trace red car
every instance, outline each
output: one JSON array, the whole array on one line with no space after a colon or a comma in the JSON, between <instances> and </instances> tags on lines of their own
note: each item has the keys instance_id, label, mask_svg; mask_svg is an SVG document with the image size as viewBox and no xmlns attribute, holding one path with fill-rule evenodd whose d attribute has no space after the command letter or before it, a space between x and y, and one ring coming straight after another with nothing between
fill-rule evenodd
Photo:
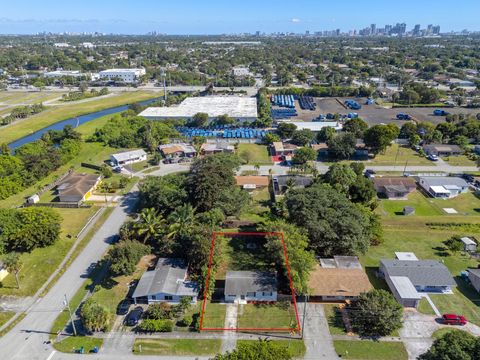
<instances>
[{"instance_id":1,"label":"red car","mask_svg":"<svg viewBox=\"0 0 480 360\"><path fill-rule=\"evenodd\" d=\"M467 321L465 317L460 315L450 314L443 314L442 317L443 323L446 325L466 325L467 323Z\"/></svg>"}]
</instances>

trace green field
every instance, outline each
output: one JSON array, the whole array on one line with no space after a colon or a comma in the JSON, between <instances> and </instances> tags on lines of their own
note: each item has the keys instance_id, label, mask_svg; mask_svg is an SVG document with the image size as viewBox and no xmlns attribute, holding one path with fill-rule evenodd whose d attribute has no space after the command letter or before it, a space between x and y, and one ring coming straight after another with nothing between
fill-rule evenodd
<instances>
[{"instance_id":1,"label":"green field","mask_svg":"<svg viewBox=\"0 0 480 360\"><path fill-rule=\"evenodd\" d=\"M263 304L259 305L248 304L246 305L239 305L238 314L238 328L279 328L284 329L295 328L297 325L294 308L292 305L286 310L285 310L276 305Z\"/></svg>"},{"instance_id":2,"label":"green field","mask_svg":"<svg viewBox=\"0 0 480 360\"><path fill-rule=\"evenodd\" d=\"M17 289L14 275L8 275L3 282L3 287L0 288L0 295L29 296L33 295L44 283L61 262L75 241L77 233L81 230L88 220L98 209L92 206L92 208L70 209L56 209L62 217L62 232L59 240L53 245L43 248L38 248L29 253L22 253L21 258L23 266L19 274L20 289Z\"/></svg>"},{"instance_id":3,"label":"green field","mask_svg":"<svg viewBox=\"0 0 480 360\"><path fill-rule=\"evenodd\" d=\"M134 343L133 350L134 354L139 355L167 355L176 356L213 355L219 353L221 346L221 339L157 339L137 338Z\"/></svg>"},{"instance_id":4,"label":"green field","mask_svg":"<svg viewBox=\"0 0 480 360\"><path fill-rule=\"evenodd\" d=\"M287 348L287 349L294 358L303 358L305 354L306 350L305 344L302 340L296 339L291 339L289 340L269 340L272 344L283 346ZM248 345L254 342L258 342L258 340L237 340L237 348L242 345Z\"/></svg>"},{"instance_id":5,"label":"green field","mask_svg":"<svg viewBox=\"0 0 480 360\"><path fill-rule=\"evenodd\" d=\"M337 353L344 359L367 360L404 360L408 359L408 355L403 343L401 342L377 342L366 340L351 341L345 340L334 340L334 346Z\"/></svg>"},{"instance_id":6,"label":"green field","mask_svg":"<svg viewBox=\"0 0 480 360\"><path fill-rule=\"evenodd\" d=\"M15 313L11 311L0 311L0 327L13 317Z\"/></svg>"},{"instance_id":7,"label":"green field","mask_svg":"<svg viewBox=\"0 0 480 360\"><path fill-rule=\"evenodd\" d=\"M241 153L249 153L248 164L253 165L257 164L262 165L271 165L272 163L271 157L268 153L268 148L264 145L255 144L239 143L238 146L237 153L246 163L246 159Z\"/></svg>"},{"instance_id":8,"label":"green field","mask_svg":"<svg viewBox=\"0 0 480 360\"><path fill-rule=\"evenodd\" d=\"M397 144L393 144L386 149L385 153L379 154L373 159L367 163L370 165L393 165L404 166L407 162L409 166L420 165L432 165L431 161L421 156L411 148L403 146Z\"/></svg>"},{"instance_id":9,"label":"green field","mask_svg":"<svg viewBox=\"0 0 480 360\"><path fill-rule=\"evenodd\" d=\"M441 215L445 214L443 210L437 206L435 202L430 198L426 198L423 194L418 191L415 191L408 195L408 200L394 200L384 199L380 200L379 205L377 212L382 215L389 216L399 216L403 217L403 207L408 206L414 207L415 211L415 215L409 217L426 216L434 216Z\"/></svg>"},{"instance_id":10,"label":"green field","mask_svg":"<svg viewBox=\"0 0 480 360\"><path fill-rule=\"evenodd\" d=\"M2 91L0 94L0 103L5 104L11 105L12 107L25 105L39 103L58 98L61 98L65 92L28 92L10 92Z\"/></svg>"},{"instance_id":11,"label":"green field","mask_svg":"<svg viewBox=\"0 0 480 360\"><path fill-rule=\"evenodd\" d=\"M52 107L38 114L17 122L5 128L0 128L0 143L9 143L13 141L45 127L65 119L125 104L132 103L152 98L159 97L158 93L142 91L134 91L120 94L103 99L81 103Z\"/></svg>"},{"instance_id":12,"label":"green field","mask_svg":"<svg viewBox=\"0 0 480 360\"><path fill-rule=\"evenodd\" d=\"M100 349L103 343L103 338L97 338L89 336L70 336L59 342L53 343L53 347L57 350L61 352L68 353L73 353L83 347L86 354L90 353L94 347L98 347Z\"/></svg>"}]
</instances>

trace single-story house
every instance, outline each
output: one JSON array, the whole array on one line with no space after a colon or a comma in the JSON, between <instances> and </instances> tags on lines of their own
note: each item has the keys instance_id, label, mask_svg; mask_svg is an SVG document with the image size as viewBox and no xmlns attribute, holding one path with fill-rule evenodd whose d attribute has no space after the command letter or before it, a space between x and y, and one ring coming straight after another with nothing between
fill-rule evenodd
<instances>
[{"instance_id":1,"label":"single-story house","mask_svg":"<svg viewBox=\"0 0 480 360\"><path fill-rule=\"evenodd\" d=\"M101 176L94 174L86 174L72 173L66 177L57 185L56 189L60 202L69 202L76 203L87 200L91 196L93 192L101 181Z\"/></svg>"},{"instance_id":2,"label":"single-story house","mask_svg":"<svg viewBox=\"0 0 480 360\"><path fill-rule=\"evenodd\" d=\"M429 194L433 197L436 198L450 199L455 197L462 193L466 193L468 191L469 187L468 183L463 179L459 177L437 177L434 176L430 177L418 177L418 184Z\"/></svg>"},{"instance_id":3,"label":"single-story house","mask_svg":"<svg viewBox=\"0 0 480 360\"><path fill-rule=\"evenodd\" d=\"M268 302L277 301L277 278L276 273L272 272L256 271L227 271L226 276L224 293L226 302L246 303L249 302Z\"/></svg>"},{"instance_id":4,"label":"single-story house","mask_svg":"<svg viewBox=\"0 0 480 360\"><path fill-rule=\"evenodd\" d=\"M468 277L472 285L476 290L476 291L480 293L480 269L478 268L476 269L468 269Z\"/></svg>"},{"instance_id":5,"label":"single-story house","mask_svg":"<svg viewBox=\"0 0 480 360\"><path fill-rule=\"evenodd\" d=\"M4 280L7 275L9 274L3 262L0 259L0 282Z\"/></svg>"},{"instance_id":6,"label":"single-story house","mask_svg":"<svg viewBox=\"0 0 480 360\"><path fill-rule=\"evenodd\" d=\"M169 159L181 158L184 157L191 158L195 157L196 153L195 148L191 145L184 143L176 143L174 144L170 144L158 145L158 149L164 157L164 158Z\"/></svg>"},{"instance_id":7,"label":"single-story house","mask_svg":"<svg viewBox=\"0 0 480 360\"><path fill-rule=\"evenodd\" d=\"M270 147L272 156L293 156L295 153L300 147L296 145L286 142L273 142Z\"/></svg>"},{"instance_id":8,"label":"single-story house","mask_svg":"<svg viewBox=\"0 0 480 360\"><path fill-rule=\"evenodd\" d=\"M246 190L251 190L268 187L269 182L269 177L267 176L235 176L236 184Z\"/></svg>"},{"instance_id":9,"label":"single-story house","mask_svg":"<svg viewBox=\"0 0 480 360\"><path fill-rule=\"evenodd\" d=\"M415 191L416 187L416 183L413 178L405 177L377 177L373 179L374 187L377 193L386 197L390 199L403 199L407 197L411 192Z\"/></svg>"},{"instance_id":10,"label":"single-story house","mask_svg":"<svg viewBox=\"0 0 480 360\"><path fill-rule=\"evenodd\" d=\"M365 144L362 140L358 139L355 147L355 151L353 155L352 154L352 158L357 159L361 159L368 158L369 153L368 149ZM318 152L319 157L324 157L328 156L329 148L328 149L328 144L324 143L320 143L318 144L312 144L311 146L314 150Z\"/></svg>"},{"instance_id":11,"label":"single-story house","mask_svg":"<svg viewBox=\"0 0 480 360\"><path fill-rule=\"evenodd\" d=\"M115 154L110 155L110 160L113 166L121 166L139 162L145 161L147 160L147 156L146 152L142 149L137 149L139 150L135 150L123 152Z\"/></svg>"},{"instance_id":12,"label":"single-story house","mask_svg":"<svg viewBox=\"0 0 480 360\"><path fill-rule=\"evenodd\" d=\"M202 155L206 155L218 153L234 153L235 151L235 147L227 142L217 142L215 143L206 143L202 144L200 152Z\"/></svg>"},{"instance_id":13,"label":"single-story house","mask_svg":"<svg viewBox=\"0 0 480 360\"><path fill-rule=\"evenodd\" d=\"M287 188L291 186L295 188L304 188L310 186L313 182L313 178L305 176L297 175L274 175L272 178L274 193L276 195L283 195L287 189Z\"/></svg>"},{"instance_id":14,"label":"single-story house","mask_svg":"<svg viewBox=\"0 0 480 360\"><path fill-rule=\"evenodd\" d=\"M419 293L451 293L456 283L446 266L437 260L416 260L412 259L404 260L393 259L393 260L382 259L380 262L379 275L384 278L395 297L404 307L417 307L422 295Z\"/></svg>"},{"instance_id":15,"label":"single-story house","mask_svg":"<svg viewBox=\"0 0 480 360\"><path fill-rule=\"evenodd\" d=\"M431 144L423 146L423 149L427 155L446 156L457 156L462 154L465 152L460 147L456 145L440 144Z\"/></svg>"},{"instance_id":16,"label":"single-story house","mask_svg":"<svg viewBox=\"0 0 480 360\"><path fill-rule=\"evenodd\" d=\"M464 251L469 252L476 252L477 248L477 242L472 239L468 237L462 237L461 240L464 246Z\"/></svg>"},{"instance_id":17,"label":"single-story house","mask_svg":"<svg viewBox=\"0 0 480 360\"><path fill-rule=\"evenodd\" d=\"M371 290L372 286L357 257L353 256L348 257L340 256L336 256L332 259L320 259L320 264L316 264L314 270L310 273L309 286L311 292L310 301L342 301L355 299L362 293Z\"/></svg>"},{"instance_id":18,"label":"single-story house","mask_svg":"<svg viewBox=\"0 0 480 360\"><path fill-rule=\"evenodd\" d=\"M157 302L179 303L182 298L187 296L192 298L192 303L196 303L199 290L197 283L188 279L187 265L183 259L175 258L159 258L154 270L147 271L143 274L138 283L132 296L135 303L145 303L149 304Z\"/></svg>"}]
</instances>

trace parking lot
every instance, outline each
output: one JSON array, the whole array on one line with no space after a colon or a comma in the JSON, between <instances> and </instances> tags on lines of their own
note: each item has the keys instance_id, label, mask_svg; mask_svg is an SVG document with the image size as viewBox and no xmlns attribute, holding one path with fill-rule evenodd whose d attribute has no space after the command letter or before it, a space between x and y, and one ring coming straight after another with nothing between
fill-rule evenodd
<instances>
[{"instance_id":1,"label":"parking lot","mask_svg":"<svg viewBox=\"0 0 480 360\"><path fill-rule=\"evenodd\" d=\"M394 122L399 126L403 125L406 121L397 120L396 115L401 112L408 114L418 121L427 121L436 124L446 121L444 116L434 116L433 113L434 108L399 108L389 109L376 105L364 105L367 98L354 98L363 107L359 110L351 110L343 106L344 101L351 98L314 98L317 107L315 111L307 110L302 110L296 100L295 105L298 116L291 119L298 121L310 121L322 114L332 113L347 114L350 112L355 112L371 126L377 124ZM447 108L446 111L453 114L458 114L462 113L466 114L470 113L475 115L480 112L480 109L452 108Z\"/></svg>"}]
</instances>

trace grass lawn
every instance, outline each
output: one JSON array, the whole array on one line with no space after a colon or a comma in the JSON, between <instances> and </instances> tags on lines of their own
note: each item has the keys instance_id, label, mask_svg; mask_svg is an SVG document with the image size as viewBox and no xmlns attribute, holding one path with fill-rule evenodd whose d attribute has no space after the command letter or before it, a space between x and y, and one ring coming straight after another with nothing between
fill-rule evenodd
<instances>
[{"instance_id":1,"label":"grass lawn","mask_svg":"<svg viewBox=\"0 0 480 360\"><path fill-rule=\"evenodd\" d=\"M204 315L202 327L205 328L224 328L225 324L226 309L226 305L224 304L213 303L207 302Z\"/></svg>"},{"instance_id":2,"label":"grass lawn","mask_svg":"<svg viewBox=\"0 0 480 360\"><path fill-rule=\"evenodd\" d=\"M444 211L435 203L435 199L427 198L417 190L408 195L408 200L394 200L384 199L380 200L380 204L377 210L381 215L390 216L399 216L403 217L403 208L406 206L410 206L414 207L415 211L415 215L409 216L428 216L445 215Z\"/></svg>"},{"instance_id":3,"label":"grass lawn","mask_svg":"<svg viewBox=\"0 0 480 360\"><path fill-rule=\"evenodd\" d=\"M100 349L103 343L103 338L98 338L87 336L71 336L66 338L59 342L53 343L53 347L57 350L64 353L73 353L79 349L83 346L86 354L91 352L95 346Z\"/></svg>"},{"instance_id":4,"label":"grass lawn","mask_svg":"<svg viewBox=\"0 0 480 360\"><path fill-rule=\"evenodd\" d=\"M452 295L446 294L430 294L430 298L437 307L441 313L453 313L465 316L468 321L480 326L480 295L474 289L474 288L464 282L464 281L457 278L457 287Z\"/></svg>"},{"instance_id":5,"label":"grass lawn","mask_svg":"<svg viewBox=\"0 0 480 360\"><path fill-rule=\"evenodd\" d=\"M2 91L0 94L0 103L7 103L13 107L18 106L24 106L24 104L32 104L39 103L58 98L61 98L63 94L62 92L12 92Z\"/></svg>"},{"instance_id":6,"label":"grass lawn","mask_svg":"<svg viewBox=\"0 0 480 360\"><path fill-rule=\"evenodd\" d=\"M468 193L461 194L454 198L445 200L439 199L428 199L435 205L442 210L442 214L446 214L442 208L454 208L459 214L464 215L480 215L480 199L471 192L466 192Z\"/></svg>"},{"instance_id":7,"label":"grass lawn","mask_svg":"<svg viewBox=\"0 0 480 360\"><path fill-rule=\"evenodd\" d=\"M81 230L88 220L98 209L94 207L91 208L71 209L56 209L62 217L61 234L60 239L53 245L43 248L34 249L31 253L23 253L21 256L23 267L19 274L20 284L21 288L17 289L14 275L9 275L4 279L2 288L0 288L0 295L31 296L39 289L61 262L75 241L77 233Z\"/></svg>"},{"instance_id":8,"label":"grass lawn","mask_svg":"<svg viewBox=\"0 0 480 360\"><path fill-rule=\"evenodd\" d=\"M257 190L251 191L251 200L250 204L246 207L240 216L240 220L245 221L249 221L258 222L264 220L263 216L270 212L269 204L270 206L270 194L268 188Z\"/></svg>"},{"instance_id":9,"label":"grass lawn","mask_svg":"<svg viewBox=\"0 0 480 360\"><path fill-rule=\"evenodd\" d=\"M334 340L334 346L336 351L342 358L360 360L404 360L408 359L408 355L403 343L401 342L377 342L366 340L355 341L341 340Z\"/></svg>"},{"instance_id":10,"label":"grass lawn","mask_svg":"<svg viewBox=\"0 0 480 360\"><path fill-rule=\"evenodd\" d=\"M263 145L256 144L240 143L238 146L237 154L246 161L246 159L242 154L249 153L248 165L253 165L257 164L264 165L262 164L269 165L273 163L269 154L268 155L268 150L267 146Z\"/></svg>"},{"instance_id":11,"label":"grass lawn","mask_svg":"<svg viewBox=\"0 0 480 360\"><path fill-rule=\"evenodd\" d=\"M1 311L0 314L0 328L4 324L11 318L14 316L15 312L9 311Z\"/></svg>"},{"instance_id":12,"label":"grass lawn","mask_svg":"<svg viewBox=\"0 0 480 360\"><path fill-rule=\"evenodd\" d=\"M88 102L52 107L38 114L21 121L16 122L4 129L0 129L0 143L9 143L13 141L45 127L65 119L125 104L132 103L157 97L158 93L142 91L137 91L133 92L126 92L103 99Z\"/></svg>"},{"instance_id":13,"label":"grass lawn","mask_svg":"<svg viewBox=\"0 0 480 360\"><path fill-rule=\"evenodd\" d=\"M133 352L137 355L169 355L173 356L202 355L213 355L220 352L221 344L221 339L157 339L137 338L134 343Z\"/></svg>"},{"instance_id":14,"label":"grass lawn","mask_svg":"<svg viewBox=\"0 0 480 360\"><path fill-rule=\"evenodd\" d=\"M443 160L447 162L449 165L454 166L476 166L476 165L475 161L470 160L467 156L463 155L458 155L460 156L452 156L443 158Z\"/></svg>"},{"instance_id":15,"label":"grass lawn","mask_svg":"<svg viewBox=\"0 0 480 360\"><path fill-rule=\"evenodd\" d=\"M408 162L408 166L421 165L431 165L430 161L424 157L421 156L416 152L409 147L401 146L397 144L393 144L387 148L384 154L378 154L375 158L368 162L369 165L404 165Z\"/></svg>"},{"instance_id":16,"label":"grass lawn","mask_svg":"<svg viewBox=\"0 0 480 360\"><path fill-rule=\"evenodd\" d=\"M440 338L444 335L448 333L458 332L463 334L464 333L466 334L467 332L457 329L449 327L445 327L435 331L432 335L432 338L436 339Z\"/></svg>"},{"instance_id":17,"label":"grass lawn","mask_svg":"<svg viewBox=\"0 0 480 360\"><path fill-rule=\"evenodd\" d=\"M325 315L327 319L329 327L329 330L332 335L346 335L346 330L343 321L341 313L339 312L338 305L334 304L324 304L323 307L324 307Z\"/></svg>"},{"instance_id":18,"label":"grass lawn","mask_svg":"<svg viewBox=\"0 0 480 360\"><path fill-rule=\"evenodd\" d=\"M118 304L125 298L129 290L129 283L135 279L139 279L149 266L151 266L154 256L147 255L140 261L134 274L127 276L120 276L112 278L106 278L103 282L96 286L95 291L92 297L96 302L108 310L113 317L115 315Z\"/></svg>"},{"instance_id":19,"label":"grass lawn","mask_svg":"<svg viewBox=\"0 0 480 360\"><path fill-rule=\"evenodd\" d=\"M426 298L422 298L419 303L418 310L421 313L429 315L435 315L435 313L433 310L433 309L429 303Z\"/></svg>"},{"instance_id":20,"label":"grass lawn","mask_svg":"<svg viewBox=\"0 0 480 360\"><path fill-rule=\"evenodd\" d=\"M305 354L306 350L305 344L302 340L296 339L292 339L290 340L268 340L270 342L277 345L286 347L286 348L294 358L303 358ZM258 342L258 340L237 340L237 348L243 345L248 345L254 342Z\"/></svg>"},{"instance_id":21,"label":"grass lawn","mask_svg":"<svg viewBox=\"0 0 480 360\"><path fill-rule=\"evenodd\" d=\"M294 308L292 305L286 310L285 310L275 305L257 305L249 304L245 305L240 305L238 312L238 328L283 328L287 329L296 327L296 320Z\"/></svg>"}]
</instances>

